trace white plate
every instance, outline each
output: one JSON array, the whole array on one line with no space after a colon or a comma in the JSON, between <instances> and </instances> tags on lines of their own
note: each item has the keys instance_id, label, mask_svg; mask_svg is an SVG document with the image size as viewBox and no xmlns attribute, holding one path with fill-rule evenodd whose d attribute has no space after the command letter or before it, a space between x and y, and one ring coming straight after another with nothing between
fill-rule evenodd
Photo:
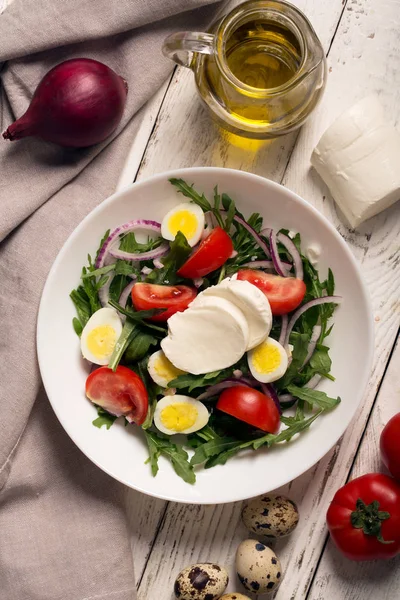
<instances>
[{"instance_id":1,"label":"white plate","mask_svg":"<svg viewBox=\"0 0 400 600\"><path fill-rule=\"evenodd\" d=\"M244 172L218 168L192 168L161 174L136 184L106 200L83 220L64 245L51 269L43 292L38 319L37 344L40 369L47 394L55 412L65 430L75 443L95 464L124 484L150 495L179 502L213 504L240 500L270 491L294 479L310 468L330 450L342 435L357 410L369 377L373 350L373 325L370 304L356 261L340 236L327 220L308 203L286 188L263 178ZM335 313L335 326L329 340L335 382L326 381L319 387L333 396L340 396L343 400L333 411L317 419L309 430L288 444L235 457L225 465L198 471L196 485L187 484L175 474L166 459L161 457L159 474L153 479L148 465L144 464L148 456L142 432L135 426L125 427L117 423L108 430L95 428L91 422L96 416L96 408L85 398L84 389L89 368L80 357L79 343L71 324L76 312L68 294L78 285L80 272L88 253L94 254L105 231L133 218L147 218L160 221L169 209L182 200L168 180L171 176L183 178L211 197L214 186L218 184L219 190L230 194L246 217L253 212L261 212L266 226L282 227L301 232L303 247L311 243L320 244L322 251L319 266L322 276L326 275L328 267L332 267L336 282L336 293L343 296L344 301Z\"/></svg>"}]
</instances>

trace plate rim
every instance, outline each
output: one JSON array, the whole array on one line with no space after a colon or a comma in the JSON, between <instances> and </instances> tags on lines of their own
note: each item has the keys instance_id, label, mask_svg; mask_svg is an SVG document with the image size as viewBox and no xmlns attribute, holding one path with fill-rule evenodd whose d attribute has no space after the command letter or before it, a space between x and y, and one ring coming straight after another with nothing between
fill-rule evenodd
<instances>
[{"instance_id":1,"label":"plate rim","mask_svg":"<svg viewBox=\"0 0 400 600\"><path fill-rule=\"evenodd\" d=\"M289 480L282 476L282 481L272 489L274 490L295 480L315 465L333 449L350 425L355 416L365 394L371 374L375 345L373 309L370 294L363 277L360 266L348 245L332 223L317 209L294 191L279 183L260 175L238 169L207 166L196 166L174 169L155 174L135 182L115 192L103 200L82 219L64 242L51 266L42 290L37 316L36 333L36 348L41 379L49 402L61 426L72 441L86 457L105 473L127 487L138 491L152 497L183 504L214 505L246 500L250 497L245 493L236 495L232 500L203 500L195 497L183 500L172 493L163 493L149 492L140 485L134 485L113 474L110 469L103 467L90 453L83 450L73 434L65 427L56 407L51 400L47 390L47 379L43 365L45 361L41 349L41 323L45 320L44 308L52 279L69 246L85 226L86 222L94 217L106 206L113 203L118 197L131 190L146 186L150 183L175 177L185 178L194 172L206 172L216 175L229 172L266 184L277 190L286 192L324 223L342 247L348 259L351 263L357 275L367 308L368 318L366 323L367 337L369 341L366 359L367 366L362 384L358 402L353 408L351 416L347 424L337 429L336 440L329 449L318 452L318 447L310 465L299 467L297 474Z\"/></svg>"}]
</instances>

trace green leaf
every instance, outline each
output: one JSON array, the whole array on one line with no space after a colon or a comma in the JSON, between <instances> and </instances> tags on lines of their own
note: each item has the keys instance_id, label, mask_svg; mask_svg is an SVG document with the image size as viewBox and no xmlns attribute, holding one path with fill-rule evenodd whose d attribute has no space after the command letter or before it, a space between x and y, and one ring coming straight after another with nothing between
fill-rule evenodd
<instances>
[{"instance_id":1,"label":"green leaf","mask_svg":"<svg viewBox=\"0 0 400 600\"><path fill-rule=\"evenodd\" d=\"M301 333L291 332L290 341L294 347L292 353L292 361L284 376L276 382L276 385L279 390L286 389L289 384L298 376L299 371L304 363L307 355L310 339L310 335L304 333L300 334Z\"/></svg>"},{"instance_id":2,"label":"green leaf","mask_svg":"<svg viewBox=\"0 0 400 600\"><path fill-rule=\"evenodd\" d=\"M195 465L201 464L211 457L224 451L229 450L236 447L242 443L237 440L228 437L224 438L217 437L203 444L196 449L194 454L191 459L190 464L194 466Z\"/></svg>"},{"instance_id":3,"label":"green leaf","mask_svg":"<svg viewBox=\"0 0 400 600\"><path fill-rule=\"evenodd\" d=\"M96 406L98 414L98 416L92 423L95 427L102 428L100 427L104 426L109 430L111 426L115 421L118 418L114 415L112 415L99 406Z\"/></svg>"},{"instance_id":4,"label":"green leaf","mask_svg":"<svg viewBox=\"0 0 400 600\"><path fill-rule=\"evenodd\" d=\"M159 339L149 332L142 330L138 324L136 330L134 337L127 347L125 353L124 358L126 362L135 362L141 359L148 354L149 350L152 345L158 345Z\"/></svg>"},{"instance_id":5,"label":"green leaf","mask_svg":"<svg viewBox=\"0 0 400 600\"><path fill-rule=\"evenodd\" d=\"M315 372L320 374L327 375L330 373L332 362L329 356L329 348L325 346L318 344L310 360L310 365Z\"/></svg>"},{"instance_id":6,"label":"green leaf","mask_svg":"<svg viewBox=\"0 0 400 600\"><path fill-rule=\"evenodd\" d=\"M300 433L310 427L311 424L324 412L320 410L310 417L302 420L294 420L288 427L277 434L268 434L258 439L253 442L253 448L256 450L265 445L269 447L278 443L290 441L295 435Z\"/></svg>"},{"instance_id":7,"label":"green leaf","mask_svg":"<svg viewBox=\"0 0 400 600\"><path fill-rule=\"evenodd\" d=\"M84 274L82 275L82 279L85 279L95 277L95 278L102 275L109 273L115 269L115 264L111 264L98 269L88 271Z\"/></svg>"},{"instance_id":8,"label":"green leaf","mask_svg":"<svg viewBox=\"0 0 400 600\"><path fill-rule=\"evenodd\" d=\"M305 401L312 405L315 405L319 407L324 410L328 410L331 409L341 402L340 397L334 398L329 397L325 392L304 387L300 388L294 385L289 385L287 389L289 393L290 393L297 398Z\"/></svg>"},{"instance_id":9,"label":"green leaf","mask_svg":"<svg viewBox=\"0 0 400 600\"><path fill-rule=\"evenodd\" d=\"M121 333L116 343L112 354L109 363L108 367L114 371L116 371L118 365L121 360L124 353L127 347L131 341L134 337L136 332L136 324L132 319L127 318L125 322Z\"/></svg>"},{"instance_id":10,"label":"green leaf","mask_svg":"<svg viewBox=\"0 0 400 600\"><path fill-rule=\"evenodd\" d=\"M142 253L147 252L156 248L162 243L163 239L159 237L152 239L153 238L148 238L147 242L142 243L137 241L136 237L134 232L128 232L120 238L120 243L119 247L121 251L132 253Z\"/></svg>"},{"instance_id":11,"label":"green leaf","mask_svg":"<svg viewBox=\"0 0 400 600\"><path fill-rule=\"evenodd\" d=\"M156 475L158 471L158 459L161 454L169 459L176 473L187 483L194 484L196 479L193 469L188 460L188 454L182 447L173 443L167 438L161 437L153 432L146 430L145 434L149 450L150 457L149 458L153 475Z\"/></svg>"},{"instance_id":12,"label":"green leaf","mask_svg":"<svg viewBox=\"0 0 400 600\"><path fill-rule=\"evenodd\" d=\"M145 321L147 319L157 314L163 313L164 309L152 309L144 311L134 311L128 308L124 308L116 302L110 298L109 301L109 305L111 306L131 320L141 324L143 326L166 335L166 329Z\"/></svg>"},{"instance_id":13,"label":"green leaf","mask_svg":"<svg viewBox=\"0 0 400 600\"><path fill-rule=\"evenodd\" d=\"M81 322L78 318L74 317L72 322L75 333L80 337L83 330L83 328Z\"/></svg>"},{"instance_id":14,"label":"green leaf","mask_svg":"<svg viewBox=\"0 0 400 600\"><path fill-rule=\"evenodd\" d=\"M82 328L85 326L92 314L90 303L86 293L82 286L80 286L75 290L70 293L70 297L74 304L77 312L78 318L81 324Z\"/></svg>"},{"instance_id":15,"label":"green leaf","mask_svg":"<svg viewBox=\"0 0 400 600\"><path fill-rule=\"evenodd\" d=\"M185 236L182 232L179 231L170 245L170 250L168 254L160 260L163 264L166 271L166 276L170 275L177 270L184 264L191 253L192 249L188 243Z\"/></svg>"},{"instance_id":16,"label":"green leaf","mask_svg":"<svg viewBox=\"0 0 400 600\"><path fill-rule=\"evenodd\" d=\"M81 274L82 280L82 286L86 294L89 301L92 314L98 310L102 308L101 304L99 299L98 292L95 281L89 278L84 278L88 270L84 267Z\"/></svg>"},{"instance_id":17,"label":"green leaf","mask_svg":"<svg viewBox=\"0 0 400 600\"><path fill-rule=\"evenodd\" d=\"M179 389L187 389L191 392L196 389L213 385L220 382L231 374L233 368L224 370L211 373L213 374L200 375L194 375L187 373L181 375L169 383L167 387ZM208 376L212 375L212 377Z\"/></svg>"},{"instance_id":18,"label":"green leaf","mask_svg":"<svg viewBox=\"0 0 400 600\"><path fill-rule=\"evenodd\" d=\"M160 448L155 439L155 434L148 431L144 431L145 436L148 447L149 453L149 460L151 468L152 475L155 477L157 474L159 469L158 464L158 459L161 454Z\"/></svg>"},{"instance_id":19,"label":"green leaf","mask_svg":"<svg viewBox=\"0 0 400 600\"><path fill-rule=\"evenodd\" d=\"M190 199L197 204L202 208L204 212L212 211L212 206L203 194L201 195L193 189L193 185L190 185L182 179L174 178L170 178L169 180L171 184L175 186L179 192Z\"/></svg>"}]
</instances>

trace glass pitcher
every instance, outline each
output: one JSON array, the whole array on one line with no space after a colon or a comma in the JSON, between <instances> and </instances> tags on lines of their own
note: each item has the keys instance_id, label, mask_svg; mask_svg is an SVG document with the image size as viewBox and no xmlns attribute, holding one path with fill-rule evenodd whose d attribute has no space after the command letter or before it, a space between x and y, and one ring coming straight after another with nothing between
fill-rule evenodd
<instances>
[{"instance_id":1,"label":"glass pitcher","mask_svg":"<svg viewBox=\"0 0 400 600\"><path fill-rule=\"evenodd\" d=\"M266 139L289 133L302 125L315 107L323 93L326 80L326 61L322 45L306 16L294 6L282 0L251 0L241 4L212 26L208 33L190 32L181 32L170 35L164 42L163 53L177 63L193 70L199 94L219 124L233 133L251 138Z\"/></svg>"}]
</instances>

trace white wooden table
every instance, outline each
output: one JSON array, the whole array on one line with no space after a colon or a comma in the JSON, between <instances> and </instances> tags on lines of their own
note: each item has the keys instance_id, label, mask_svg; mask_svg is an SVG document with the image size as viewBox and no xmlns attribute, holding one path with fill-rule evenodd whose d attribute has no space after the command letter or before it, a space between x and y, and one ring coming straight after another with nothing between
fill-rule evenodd
<instances>
[{"instance_id":1,"label":"white wooden table","mask_svg":"<svg viewBox=\"0 0 400 600\"><path fill-rule=\"evenodd\" d=\"M171 168L209 165L236 168L255 173L284 184L310 202L332 222L347 242L360 264L372 298L376 329L376 349L372 373L360 410L343 437L332 451L313 468L281 490L298 503L302 519L294 534L275 546L283 564L285 577L275 597L281 600L398 600L400 596L400 558L378 563L353 563L341 557L328 538L325 522L326 509L334 493L348 478L381 469L378 445L380 431L391 416L400 410L400 344L396 343L400 319L400 203L367 223L356 232L350 232L339 220L329 193L310 167L310 153L323 132L341 112L370 92L377 92L391 121L396 124L400 116L400 0L292 0L311 20L326 50L329 66L329 78L325 96L311 119L299 132L273 141L244 141L217 129L198 100L191 71L177 69L144 112L144 121L121 180L121 186ZM171 600L174 578L181 568L199 561L212 561L226 565L232 573L229 591L241 591L233 569L236 546L248 536L240 522L241 503L219 506L186 506L156 500L129 490L128 495L129 513L132 523L132 539L139 600Z\"/></svg>"}]
</instances>

